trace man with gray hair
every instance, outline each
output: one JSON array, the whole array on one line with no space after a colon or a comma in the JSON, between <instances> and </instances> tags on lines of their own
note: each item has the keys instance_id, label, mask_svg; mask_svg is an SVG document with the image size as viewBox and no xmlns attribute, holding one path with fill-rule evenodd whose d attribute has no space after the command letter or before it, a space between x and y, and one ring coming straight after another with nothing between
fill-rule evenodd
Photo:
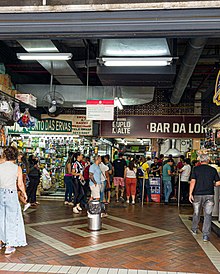
<instances>
[{"instance_id":1,"label":"man with gray hair","mask_svg":"<svg viewBox=\"0 0 220 274\"><path fill-rule=\"evenodd\" d=\"M198 157L202 165L194 167L191 177L190 189L189 194L189 200L193 205L194 211L191 231L194 235L197 234L198 225L200 220L200 215L202 207L204 211L204 220L202 232L203 234L203 241L205 242L209 241L209 236L211 231L211 227L212 213L214 205L214 186L220 186L220 179L216 169L208 165L209 161L209 156L206 154L202 154Z\"/></svg>"}]
</instances>

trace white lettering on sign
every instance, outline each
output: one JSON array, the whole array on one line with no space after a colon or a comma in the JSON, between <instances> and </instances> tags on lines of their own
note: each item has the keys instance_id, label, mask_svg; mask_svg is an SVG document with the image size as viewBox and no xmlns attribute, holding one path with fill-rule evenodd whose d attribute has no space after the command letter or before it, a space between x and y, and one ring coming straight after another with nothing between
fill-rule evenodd
<instances>
[{"instance_id":1,"label":"white lettering on sign","mask_svg":"<svg viewBox=\"0 0 220 274\"><path fill-rule=\"evenodd\" d=\"M118 119L117 121L113 121L112 124L112 133L114 134L129 135L130 133L131 127L131 123L125 119Z\"/></svg>"},{"instance_id":2,"label":"white lettering on sign","mask_svg":"<svg viewBox=\"0 0 220 274\"><path fill-rule=\"evenodd\" d=\"M150 132L163 133L169 133L170 131L170 124L168 123L150 123Z\"/></svg>"},{"instance_id":3,"label":"white lettering on sign","mask_svg":"<svg viewBox=\"0 0 220 274\"><path fill-rule=\"evenodd\" d=\"M198 123L194 124L188 123L190 124L180 123L171 123L173 124L167 123L159 123L151 122L150 124L145 127L148 129L149 129L150 133L168 133L181 134L179 133L186 134L186 133L193 134L198 134L206 132L206 128L205 128Z\"/></svg>"}]
</instances>

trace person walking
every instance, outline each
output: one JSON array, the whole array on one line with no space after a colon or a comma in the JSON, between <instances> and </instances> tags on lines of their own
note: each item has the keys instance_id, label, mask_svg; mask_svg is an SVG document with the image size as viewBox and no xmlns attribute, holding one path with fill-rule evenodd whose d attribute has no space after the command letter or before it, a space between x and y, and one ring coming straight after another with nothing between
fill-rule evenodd
<instances>
[{"instance_id":1,"label":"person walking","mask_svg":"<svg viewBox=\"0 0 220 274\"><path fill-rule=\"evenodd\" d=\"M27 245L24 224L22 216L20 204L18 199L17 188L21 191L24 198L26 201L27 197L22 178L22 171L21 167L15 164L18 156L18 150L14 147L7 147L3 153L5 160L6 161L0 164L0 219L1 217L0 226L0 249L6 248L4 253L7 255L14 253L16 251L16 247L25 246Z\"/></svg>"},{"instance_id":2,"label":"person walking","mask_svg":"<svg viewBox=\"0 0 220 274\"><path fill-rule=\"evenodd\" d=\"M29 173L28 171L29 183L27 189L27 194L28 198L27 202L34 206L38 205L40 203L37 203L36 198L37 187L38 187L40 180L40 172L38 164L38 160L36 159L34 155L30 155L28 160L29 166Z\"/></svg>"},{"instance_id":3,"label":"person walking","mask_svg":"<svg viewBox=\"0 0 220 274\"><path fill-rule=\"evenodd\" d=\"M65 199L64 204L67 205L73 205L72 199L73 189L72 166L71 168L72 162L73 152L69 152L67 162L66 160L65 168L65 172L64 181L66 189L65 190Z\"/></svg>"},{"instance_id":4,"label":"person walking","mask_svg":"<svg viewBox=\"0 0 220 274\"><path fill-rule=\"evenodd\" d=\"M188 201L189 187L189 182L191 171L190 161L187 157L187 159L182 160L183 166L179 171L180 175L180 189L181 193L180 197L182 202L186 202Z\"/></svg>"},{"instance_id":5,"label":"person walking","mask_svg":"<svg viewBox=\"0 0 220 274\"><path fill-rule=\"evenodd\" d=\"M81 205L84 195L83 187L81 181L84 181L83 172L84 169L82 164L81 162L83 158L83 155L79 152L78 152L74 154L72 167L73 183L74 202L73 213L78 214L79 214L80 211L82 211Z\"/></svg>"},{"instance_id":6,"label":"person walking","mask_svg":"<svg viewBox=\"0 0 220 274\"><path fill-rule=\"evenodd\" d=\"M123 158L123 153L120 152L118 155L118 159L116 159L113 161L114 181L115 190L116 198L116 202L119 202L119 187L121 190L121 192L120 199L123 203L124 202L124 198L123 197L125 184L124 181L124 172L127 165L126 166L126 162Z\"/></svg>"},{"instance_id":7,"label":"person walking","mask_svg":"<svg viewBox=\"0 0 220 274\"><path fill-rule=\"evenodd\" d=\"M173 162L171 158L169 158L167 162L163 167L162 175L162 179L164 188L165 202L165 204L168 204L170 195L172 191L172 187L171 178L172 175L171 168L173 164Z\"/></svg>"},{"instance_id":8,"label":"person walking","mask_svg":"<svg viewBox=\"0 0 220 274\"><path fill-rule=\"evenodd\" d=\"M198 157L201 164L200 166L194 166L191 177L189 196L189 200L193 205L194 212L193 217L192 226L191 230L194 235L197 234L198 225L200 221L200 216L201 210L203 207L204 215L204 219L202 231L203 235L203 241L205 242L209 241L209 238L211 230L212 213L214 206L214 186L220 186L220 179L216 169L208 165L210 159L207 154L202 154Z\"/></svg>"},{"instance_id":9,"label":"person walking","mask_svg":"<svg viewBox=\"0 0 220 274\"><path fill-rule=\"evenodd\" d=\"M127 201L126 201L129 205L130 201L130 197L132 198L132 202L133 206L135 204L136 188L137 181L136 177L137 169L136 169L133 161L132 160L129 164L129 165L125 170L125 179L126 191Z\"/></svg>"}]
</instances>

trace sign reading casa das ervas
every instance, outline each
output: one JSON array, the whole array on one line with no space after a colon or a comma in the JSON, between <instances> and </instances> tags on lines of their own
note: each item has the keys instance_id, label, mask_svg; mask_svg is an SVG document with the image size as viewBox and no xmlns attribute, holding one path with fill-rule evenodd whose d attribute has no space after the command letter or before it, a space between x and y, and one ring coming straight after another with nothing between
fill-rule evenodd
<instances>
[{"instance_id":1,"label":"sign reading casa das ervas","mask_svg":"<svg viewBox=\"0 0 220 274\"><path fill-rule=\"evenodd\" d=\"M107 137L122 137L153 138L203 138L205 135L205 128L201 124L201 118L198 116L129 116L127 117L118 117L117 120L111 121L101 121L100 136Z\"/></svg>"}]
</instances>

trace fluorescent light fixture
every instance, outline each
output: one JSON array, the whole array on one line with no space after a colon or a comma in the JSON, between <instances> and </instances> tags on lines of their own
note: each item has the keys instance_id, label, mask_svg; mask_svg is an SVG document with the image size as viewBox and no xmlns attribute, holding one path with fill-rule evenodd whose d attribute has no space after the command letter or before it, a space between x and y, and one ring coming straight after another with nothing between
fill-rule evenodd
<instances>
[{"instance_id":1,"label":"fluorescent light fixture","mask_svg":"<svg viewBox=\"0 0 220 274\"><path fill-rule=\"evenodd\" d=\"M32 52L37 53L44 52L42 53L48 52L52 53L54 52L58 52L57 48L55 47L29 47L31 48L27 47L26 48L25 47L26 51L31 52L32 54Z\"/></svg>"},{"instance_id":2,"label":"fluorescent light fixture","mask_svg":"<svg viewBox=\"0 0 220 274\"><path fill-rule=\"evenodd\" d=\"M123 110L123 106L121 102L120 98L116 97L114 100L114 105L120 109L121 110Z\"/></svg>"},{"instance_id":3,"label":"fluorescent light fixture","mask_svg":"<svg viewBox=\"0 0 220 274\"><path fill-rule=\"evenodd\" d=\"M152 57L140 58L142 57L135 58L131 58L127 57L125 58L107 57L103 57L102 56L101 61L105 66L121 66L119 67L128 66L166 66L170 65L172 61L172 57Z\"/></svg>"},{"instance_id":4,"label":"fluorescent light fixture","mask_svg":"<svg viewBox=\"0 0 220 274\"><path fill-rule=\"evenodd\" d=\"M70 60L72 57L72 53L17 53L17 58L21 60L55 60L53 61L60 60Z\"/></svg>"}]
</instances>

